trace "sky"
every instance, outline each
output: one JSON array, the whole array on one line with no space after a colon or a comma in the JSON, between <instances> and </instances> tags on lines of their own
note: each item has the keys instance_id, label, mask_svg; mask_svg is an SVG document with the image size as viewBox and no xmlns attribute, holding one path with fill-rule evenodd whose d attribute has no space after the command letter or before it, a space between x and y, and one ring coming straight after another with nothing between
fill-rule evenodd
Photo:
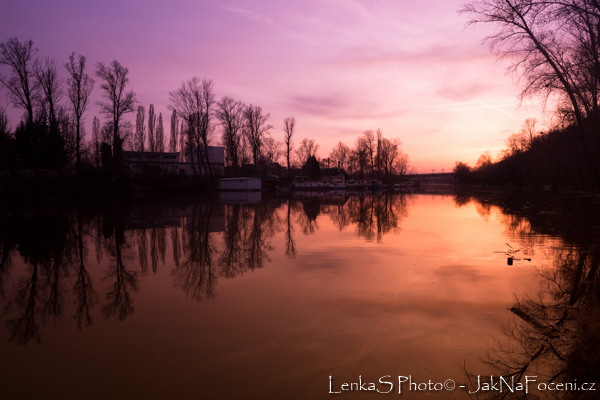
<instances>
[{"instance_id":1,"label":"sky","mask_svg":"<svg viewBox=\"0 0 600 400\"><path fill-rule=\"evenodd\" d=\"M40 56L52 56L62 65L72 52L87 57L89 75L93 75L98 62L109 64L114 59L129 69L129 88L135 92L138 102L146 108L152 103L165 122L165 136L169 135L169 94L189 78L212 79L217 99L227 95L262 108L270 116L271 136L283 142L283 119L292 115L297 121L295 146L304 138L314 139L319 145L318 156L325 158L340 140L352 147L363 131L381 129L385 137L401 139L411 164L418 172L451 171L457 160L473 165L485 150L494 155L504 148L506 137L519 130L525 119L535 117L543 124L544 119L535 102L520 104L517 78L506 74L508 62L499 62L482 40L494 30L492 26L465 27L469 16L457 12L464 6L465 0L202 0L140 1L107 0L100 2L73 0L18 0L4 3L0 15L0 42L16 36L20 41L32 40ZM88 133L94 115L104 119L95 103L102 96L98 77L96 82L89 111L85 114ZM6 105L11 125L16 125L22 112L11 108L4 88L0 88L0 108ZM67 69L59 68L63 78L67 78ZM1 65L0 72L7 74L8 68ZM135 123L133 112L126 117ZM213 144L221 140L218 132Z\"/></svg>"}]
</instances>

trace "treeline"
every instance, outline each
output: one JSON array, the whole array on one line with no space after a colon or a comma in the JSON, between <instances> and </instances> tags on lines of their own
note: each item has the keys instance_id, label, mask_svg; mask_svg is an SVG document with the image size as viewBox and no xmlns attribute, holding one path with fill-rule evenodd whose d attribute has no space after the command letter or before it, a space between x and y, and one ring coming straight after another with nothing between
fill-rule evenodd
<instances>
[{"instance_id":1,"label":"treeline","mask_svg":"<svg viewBox=\"0 0 600 400\"><path fill-rule=\"evenodd\" d=\"M340 141L328 158L320 160L317 154L318 146L313 139L304 138L295 149L296 119L292 117L284 118L284 141L275 140L271 134L273 127L268 121L270 115L259 106L248 104L229 96L216 100L213 80L193 78L183 82L179 88L170 92L170 136L166 136L162 112L157 115L152 103L147 109L137 101L135 92L127 88L129 71L116 60L109 64L98 63L94 74L98 79L102 98L97 104L105 118L103 125L97 116L93 116L91 137L86 139L84 115L88 109L90 96L97 82L86 72L86 57L72 55L64 66L68 73L68 79L61 78L57 61L49 57L38 57L32 41L21 42L15 37L0 44L0 65L5 65L10 71L10 75L0 75L0 87L4 87L13 106L24 111L23 117L14 130L10 130L5 109L0 109L0 169L18 175L24 170L33 170L37 178L41 169L54 169L59 174L69 167L79 173L90 171L104 171L116 175L123 174L123 150L147 152L181 152L181 159L198 165L194 169L212 176L214 172L205 149L212 145L222 145L225 150L225 166L228 174L269 173L269 168L283 159L288 172L295 168L318 175L320 168L341 164L352 174L390 179L393 174L405 174L408 164L408 156L402 152L400 139L385 139L381 132L368 131L358 138L354 150ZM135 125L123 118L127 113L136 113Z\"/></svg>"},{"instance_id":2,"label":"treeline","mask_svg":"<svg viewBox=\"0 0 600 400\"><path fill-rule=\"evenodd\" d=\"M585 122L585 139L590 148L584 149L579 138L579 128L573 124L543 132L536 129L536 120L532 118L526 120L519 132L511 134L506 141L506 147L494 158L488 150L482 154L473 168L462 162L456 162L454 170L458 183L524 186L540 187L550 185L554 187L566 187L576 189L594 187L596 180L595 172L588 164L584 155L586 150L594 149L590 158L594 165L600 165L600 139L598 135L600 124L596 123L595 119Z\"/></svg>"},{"instance_id":3,"label":"treeline","mask_svg":"<svg viewBox=\"0 0 600 400\"><path fill-rule=\"evenodd\" d=\"M600 24L600 3L594 0L567 0L558 2L521 0L482 0L469 3L461 10L470 17L470 24L486 23L495 25L494 33L486 38L492 49L499 57L511 60L509 71L515 73L523 87L521 98L533 97L541 100L542 104L556 106L554 116L557 123L555 128L546 133L530 137L522 143L514 143L514 138L509 138L508 149L495 164L484 160L470 176L472 180L481 181L544 184L570 184L576 187L600 187L600 150L598 136L600 129ZM465 165L457 163L457 169L467 177Z\"/></svg>"},{"instance_id":4,"label":"treeline","mask_svg":"<svg viewBox=\"0 0 600 400\"><path fill-rule=\"evenodd\" d=\"M10 169L14 173L22 169L33 169L38 177L40 168L56 169L59 171L74 160L77 170L81 167L84 131L82 123L94 82L85 72L86 58L73 53L64 65L69 77L66 81L59 76L56 59L48 57L34 58L38 51L33 46L33 41L21 43L14 37L0 44L0 65L7 65L11 70L11 75L0 74L0 82L7 91L12 104L24 111L23 118L12 133L9 128L5 108L0 109L0 170Z\"/></svg>"},{"instance_id":5,"label":"treeline","mask_svg":"<svg viewBox=\"0 0 600 400\"><path fill-rule=\"evenodd\" d=\"M339 163L346 167L350 176L360 178L369 177L383 180L385 182L392 182L394 178L405 176L410 168L408 155L403 152L401 139L395 138L385 138L380 128L376 132L369 130L364 132L356 140L353 148L340 141L333 149L329 157L322 161L328 165L333 162L333 167Z\"/></svg>"}]
</instances>

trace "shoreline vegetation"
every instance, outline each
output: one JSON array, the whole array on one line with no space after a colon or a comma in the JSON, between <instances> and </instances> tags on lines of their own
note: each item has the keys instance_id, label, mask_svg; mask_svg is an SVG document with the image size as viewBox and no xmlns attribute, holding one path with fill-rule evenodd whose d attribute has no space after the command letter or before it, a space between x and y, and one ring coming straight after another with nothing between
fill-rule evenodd
<instances>
[{"instance_id":1,"label":"shoreline vegetation","mask_svg":"<svg viewBox=\"0 0 600 400\"><path fill-rule=\"evenodd\" d=\"M385 137L381 129L363 131L356 140L353 148L339 140L327 158L316 155L320 146L314 139L304 138L295 144L297 122L294 116L283 119L283 141L276 140L271 132L275 127L269 123L270 115L259 106L226 96L217 100L214 80L194 77L184 81L178 89L169 92L170 132L165 131L166 117L150 103L147 111L129 87L129 70L115 59L109 64L99 62L93 75L97 82L86 71L86 57L72 53L68 62L63 65L68 72L66 81L63 70L55 58L38 56L39 51L31 40L20 42L16 36L0 43L0 93L15 108L24 112L14 129L10 126L5 108L0 107L0 176L12 176L14 180L2 179L0 192L40 192L175 191L192 191L213 190L218 184L217 177L225 173L225 177L248 176L283 176L306 175L318 180L320 170L338 167L359 178L379 179L388 182L403 176L411 169L399 137ZM91 135L86 135L85 123L95 83L102 97L96 103L105 120L103 125L97 116L93 117ZM132 161L128 152L153 155L147 159ZM176 178L169 173L189 174L193 171L194 178ZM135 114L135 124L126 118L128 114ZM153 157L168 154L168 159ZM165 177L157 178L159 170ZM130 177L132 173L145 176ZM213 152L211 146L220 149Z\"/></svg>"},{"instance_id":2,"label":"shoreline vegetation","mask_svg":"<svg viewBox=\"0 0 600 400\"><path fill-rule=\"evenodd\" d=\"M468 25L489 25L496 29L484 39L498 59L506 59L509 63L507 71L518 79L521 89L520 102L530 99L540 104L550 118L544 133L536 127L536 120L532 118L526 120L519 132L511 134L506 141L506 148L493 158L489 151L482 154L473 169L463 162L456 162L455 171L460 183L511 184L515 186L530 185L548 185L578 189L592 188L597 192L600 187L600 70L600 3L576 0L532 3L526 0L482 0L468 2L460 11L468 17Z\"/></svg>"},{"instance_id":3,"label":"shoreline vegetation","mask_svg":"<svg viewBox=\"0 0 600 400\"><path fill-rule=\"evenodd\" d=\"M470 167L467 163L456 162L454 170L458 184L483 185L502 185L516 187L536 187L540 188L549 186L566 190L593 190L597 193L599 188L595 171L588 167L584 153L591 153L591 161L594 166L600 165L600 141L597 132L599 125L594 120L586 121L585 136L588 147L584 148L577 138L577 128L571 125L551 130L547 133L534 131L535 121L527 121L519 132L511 135L506 142L507 147L494 159L489 152L482 153L475 167Z\"/></svg>"}]
</instances>

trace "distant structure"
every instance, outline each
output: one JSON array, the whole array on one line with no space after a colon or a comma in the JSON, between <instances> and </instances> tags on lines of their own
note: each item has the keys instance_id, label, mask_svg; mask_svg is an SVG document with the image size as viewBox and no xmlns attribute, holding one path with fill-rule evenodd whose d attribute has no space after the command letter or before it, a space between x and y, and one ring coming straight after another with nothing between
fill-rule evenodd
<instances>
[{"instance_id":1,"label":"distant structure","mask_svg":"<svg viewBox=\"0 0 600 400\"><path fill-rule=\"evenodd\" d=\"M198 175L205 175L209 173L207 167L202 165L198 156L200 154L208 154L208 161L213 175L224 175L225 169L224 158L225 160L225 148L221 146L209 146L206 148L202 147L193 149L187 149L185 152L185 162L195 168Z\"/></svg>"},{"instance_id":2,"label":"distant structure","mask_svg":"<svg viewBox=\"0 0 600 400\"><path fill-rule=\"evenodd\" d=\"M287 175L287 168L276 162L273 162L266 165L266 175L273 176L282 177Z\"/></svg>"},{"instance_id":3,"label":"distant structure","mask_svg":"<svg viewBox=\"0 0 600 400\"><path fill-rule=\"evenodd\" d=\"M320 172L321 181L329 183L336 182L341 182L341 183L345 182L349 179L349 175L341 168L322 168Z\"/></svg>"},{"instance_id":4,"label":"distant structure","mask_svg":"<svg viewBox=\"0 0 600 400\"><path fill-rule=\"evenodd\" d=\"M180 159L180 153L176 152L172 153L158 152L150 152L124 151L124 158L125 170L134 175L145 174L170 174L187 175L186 170L186 165Z\"/></svg>"},{"instance_id":5,"label":"distant structure","mask_svg":"<svg viewBox=\"0 0 600 400\"><path fill-rule=\"evenodd\" d=\"M208 170L201 165L197 160L196 151L193 158L189 150L185 154L185 159L182 161L180 152L148 152L128 151L124 152L124 159L125 171L133 175L140 175L144 174L157 175L204 175L208 174ZM224 147L214 146L208 147L208 159L213 175L224 175Z\"/></svg>"}]
</instances>

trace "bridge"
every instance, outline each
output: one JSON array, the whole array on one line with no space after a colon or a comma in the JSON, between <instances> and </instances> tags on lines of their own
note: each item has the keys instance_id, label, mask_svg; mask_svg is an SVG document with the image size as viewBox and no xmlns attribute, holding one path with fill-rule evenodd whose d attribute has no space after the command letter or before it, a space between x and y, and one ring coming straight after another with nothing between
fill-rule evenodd
<instances>
[{"instance_id":1,"label":"bridge","mask_svg":"<svg viewBox=\"0 0 600 400\"><path fill-rule=\"evenodd\" d=\"M411 174L407 175L407 179L418 179L425 183L451 184L455 183L455 172L449 172L447 173L437 173L415 174Z\"/></svg>"}]
</instances>

